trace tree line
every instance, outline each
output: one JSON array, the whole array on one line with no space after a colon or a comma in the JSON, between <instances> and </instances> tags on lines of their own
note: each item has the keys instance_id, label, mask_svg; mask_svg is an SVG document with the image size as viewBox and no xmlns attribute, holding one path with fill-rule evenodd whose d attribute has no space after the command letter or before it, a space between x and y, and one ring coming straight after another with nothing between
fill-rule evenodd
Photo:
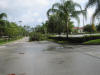
<instances>
[{"instance_id":1,"label":"tree line","mask_svg":"<svg viewBox=\"0 0 100 75\"><path fill-rule=\"evenodd\" d=\"M44 23L43 23L41 27L40 25L40 31L41 29L41 28L45 31L44 29L48 30L46 32L49 34L59 34L59 35L63 33L67 35L66 36L68 39L68 34L69 34L74 30L72 29L74 26L74 22L70 19L74 18L78 23L79 24L80 24L80 20L79 15L82 14L86 19L86 11L82 10L81 6L77 3L76 3L71 0L66 0L68 1L65 1L53 4L52 7L53 8L50 8L47 12L48 20ZM76 9L77 7L78 9L79 10ZM37 28L36 26L35 30ZM38 28L39 30L39 27Z\"/></svg>"},{"instance_id":2,"label":"tree line","mask_svg":"<svg viewBox=\"0 0 100 75\"><path fill-rule=\"evenodd\" d=\"M38 24L38 26L34 28L34 30L39 32L39 31L44 33L45 32L49 34L58 34L65 33L67 38L68 38L68 34L69 34L74 30L72 29L74 26L74 22L72 20L73 17L77 22L79 26L80 22L80 18L79 16L80 14L83 15L83 20L87 20L87 12L88 8L95 6L96 8L96 9L91 19L91 23L85 26L84 24L84 30L86 32L90 31L92 32L96 32L96 28L99 32L99 25L97 26L95 26L95 18L99 16L100 16L100 0L88 0L88 2L85 7L86 8L82 9L81 5L77 3L73 2L73 0L64 0L58 3L53 4L52 7L53 8L50 8L47 12L48 20L46 22L39 26ZM76 9L77 7L78 9L78 10ZM84 23L84 21L82 22Z\"/></svg>"},{"instance_id":3,"label":"tree line","mask_svg":"<svg viewBox=\"0 0 100 75\"><path fill-rule=\"evenodd\" d=\"M5 13L1 13L0 16L0 38L3 37L11 38L15 38L24 36L28 35L28 31L25 29L25 25L24 27L18 25L14 22L11 22L7 21L7 14Z\"/></svg>"}]
</instances>

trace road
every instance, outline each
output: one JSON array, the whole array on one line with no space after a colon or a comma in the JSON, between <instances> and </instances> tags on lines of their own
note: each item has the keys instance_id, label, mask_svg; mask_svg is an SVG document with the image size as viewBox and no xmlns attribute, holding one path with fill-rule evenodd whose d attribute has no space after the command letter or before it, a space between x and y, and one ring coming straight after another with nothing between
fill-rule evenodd
<instances>
[{"instance_id":1,"label":"road","mask_svg":"<svg viewBox=\"0 0 100 75\"><path fill-rule=\"evenodd\" d=\"M17 75L100 75L100 45L83 46L81 45L61 45L51 42L46 41L32 42L27 42L28 38L24 38L24 39L4 45L0 46L0 75L8 75L13 73Z\"/></svg>"}]
</instances>

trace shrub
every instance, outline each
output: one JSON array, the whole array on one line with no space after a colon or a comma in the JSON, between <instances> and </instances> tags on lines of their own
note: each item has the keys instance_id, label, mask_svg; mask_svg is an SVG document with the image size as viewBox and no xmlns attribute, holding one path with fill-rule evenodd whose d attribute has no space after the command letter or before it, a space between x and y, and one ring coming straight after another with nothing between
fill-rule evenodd
<instances>
[{"instance_id":1,"label":"shrub","mask_svg":"<svg viewBox=\"0 0 100 75\"><path fill-rule=\"evenodd\" d=\"M93 26L88 24L89 25L84 26L84 31L86 32L90 32L91 33L96 32L96 30L94 26L93 28L94 24Z\"/></svg>"},{"instance_id":2,"label":"shrub","mask_svg":"<svg viewBox=\"0 0 100 75\"><path fill-rule=\"evenodd\" d=\"M46 39L45 35L38 32L33 32L30 34L29 41L38 41L45 40Z\"/></svg>"},{"instance_id":3,"label":"shrub","mask_svg":"<svg viewBox=\"0 0 100 75\"><path fill-rule=\"evenodd\" d=\"M83 43L83 44L90 45L100 45L100 39L95 39L97 40L91 40Z\"/></svg>"},{"instance_id":4,"label":"shrub","mask_svg":"<svg viewBox=\"0 0 100 75\"><path fill-rule=\"evenodd\" d=\"M98 25L97 26L97 31L99 31L100 33L100 24Z\"/></svg>"},{"instance_id":5,"label":"shrub","mask_svg":"<svg viewBox=\"0 0 100 75\"><path fill-rule=\"evenodd\" d=\"M71 37L68 39L65 37L49 37L49 39L52 39L58 41L68 41L70 43L76 43L80 44L87 41L91 40L100 39L100 35L92 35L90 36L78 37Z\"/></svg>"}]
</instances>

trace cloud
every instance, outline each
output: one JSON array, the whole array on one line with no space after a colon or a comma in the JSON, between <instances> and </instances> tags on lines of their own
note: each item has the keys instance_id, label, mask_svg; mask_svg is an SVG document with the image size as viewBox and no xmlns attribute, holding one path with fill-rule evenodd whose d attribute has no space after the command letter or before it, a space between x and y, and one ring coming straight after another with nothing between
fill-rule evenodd
<instances>
[{"instance_id":1,"label":"cloud","mask_svg":"<svg viewBox=\"0 0 100 75\"><path fill-rule=\"evenodd\" d=\"M1 12L5 12L7 13L9 18L7 19L11 21L18 22L20 20L24 21L23 22L23 24L32 25L42 24L40 23L43 22L47 19L47 18L46 14L47 10L51 7L53 3L60 1L58 0L0 0L0 14ZM76 2L80 4L81 4L82 8L84 8L88 0L74 0L74 2ZM87 23L91 22L90 21L91 15L93 14L94 10L90 9L88 11L88 19ZM80 23L81 27L83 25L81 21L81 25ZM82 16L80 16L80 17L82 21ZM77 22L74 23L77 25Z\"/></svg>"},{"instance_id":2,"label":"cloud","mask_svg":"<svg viewBox=\"0 0 100 75\"><path fill-rule=\"evenodd\" d=\"M39 15L39 13L38 12L34 12L33 15L34 17L38 17Z\"/></svg>"},{"instance_id":3,"label":"cloud","mask_svg":"<svg viewBox=\"0 0 100 75\"><path fill-rule=\"evenodd\" d=\"M50 2L49 0L36 0L36 1L39 5L48 6Z\"/></svg>"},{"instance_id":4,"label":"cloud","mask_svg":"<svg viewBox=\"0 0 100 75\"><path fill-rule=\"evenodd\" d=\"M87 2L89 0L72 0L75 2L83 4Z\"/></svg>"},{"instance_id":5,"label":"cloud","mask_svg":"<svg viewBox=\"0 0 100 75\"><path fill-rule=\"evenodd\" d=\"M40 18L36 21L40 23L44 21L42 20L44 19Z\"/></svg>"},{"instance_id":6,"label":"cloud","mask_svg":"<svg viewBox=\"0 0 100 75\"><path fill-rule=\"evenodd\" d=\"M7 13L9 18L7 19L11 21L18 22L20 20L24 21L23 22L23 24L30 24L31 25L36 24L40 24L40 22L45 20L46 16L46 13L47 11L52 5L55 1L56 0L0 0L0 13L3 12Z\"/></svg>"},{"instance_id":7,"label":"cloud","mask_svg":"<svg viewBox=\"0 0 100 75\"><path fill-rule=\"evenodd\" d=\"M6 1L2 0L0 2L0 9L4 9L8 7L8 3Z\"/></svg>"}]
</instances>

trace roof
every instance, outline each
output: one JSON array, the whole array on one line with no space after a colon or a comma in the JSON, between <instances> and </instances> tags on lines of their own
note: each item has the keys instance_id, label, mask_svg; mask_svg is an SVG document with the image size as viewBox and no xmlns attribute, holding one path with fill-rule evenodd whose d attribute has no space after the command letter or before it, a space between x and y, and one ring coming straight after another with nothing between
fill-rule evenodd
<instances>
[{"instance_id":1,"label":"roof","mask_svg":"<svg viewBox=\"0 0 100 75\"><path fill-rule=\"evenodd\" d=\"M73 29L83 29L83 27L73 27Z\"/></svg>"}]
</instances>

